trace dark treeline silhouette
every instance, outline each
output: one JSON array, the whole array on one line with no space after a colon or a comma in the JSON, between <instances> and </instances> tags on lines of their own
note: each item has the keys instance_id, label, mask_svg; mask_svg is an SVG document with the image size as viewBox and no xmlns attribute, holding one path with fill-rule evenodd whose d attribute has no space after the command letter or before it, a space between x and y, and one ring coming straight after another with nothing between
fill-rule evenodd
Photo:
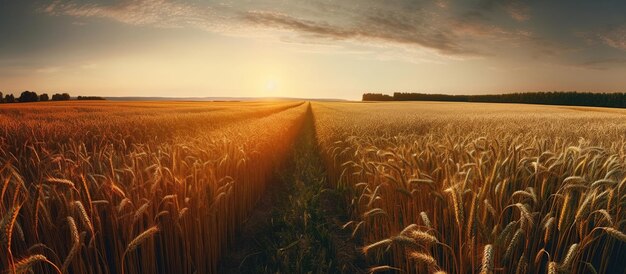
<instances>
[{"instance_id":1,"label":"dark treeline silhouette","mask_svg":"<svg viewBox=\"0 0 626 274\"><path fill-rule=\"evenodd\" d=\"M107 100L103 97L95 96L79 96L78 95L77 100Z\"/></svg>"},{"instance_id":2,"label":"dark treeline silhouette","mask_svg":"<svg viewBox=\"0 0 626 274\"><path fill-rule=\"evenodd\" d=\"M367 93L363 94L363 101L392 101L395 99L391 96L386 94L374 93Z\"/></svg>"},{"instance_id":3,"label":"dark treeline silhouette","mask_svg":"<svg viewBox=\"0 0 626 274\"><path fill-rule=\"evenodd\" d=\"M413 93L402 93L396 92L391 96L382 94L370 93L363 94L363 101L438 101L463 102L479 102L502 103L548 104L549 105L595 106L598 107L611 107L626 108L626 93L601 93L579 92L571 91L573 92L539 92L517 93L490 95L457 95L435 94ZM385 98L382 100L376 99L379 98Z\"/></svg>"},{"instance_id":4,"label":"dark treeline silhouette","mask_svg":"<svg viewBox=\"0 0 626 274\"><path fill-rule=\"evenodd\" d=\"M13 94L7 94L3 96L3 92L0 92L0 103L10 103L31 102L35 102L56 101L67 101L71 99L70 93L55 93L50 97L47 93L43 93L39 96L36 92L30 91L23 91L17 99ZM106 100L102 97L92 96L80 96L76 99L81 100Z\"/></svg>"},{"instance_id":5,"label":"dark treeline silhouette","mask_svg":"<svg viewBox=\"0 0 626 274\"><path fill-rule=\"evenodd\" d=\"M46 93L39 95L35 92L29 91L23 91L17 99L13 94L6 94L3 98L3 94L4 93L0 92L0 103L7 103L30 102L35 102L56 101L67 101L72 99L69 93L54 93L51 97ZM97 96L79 96L75 99L80 100L107 100L103 97Z\"/></svg>"},{"instance_id":6,"label":"dark treeline silhouette","mask_svg":"<svg viewBox=\"0 0 626 274\"><path fill-rule=\"evenodd\" d=\"M52 95L52 99L50 97L47 93L43 93L40 95L37 94L37 92L27 90L21 93L19 97L15 98L14 94L7 94L3 96L2 92L0 92L0 103L17 103L36 102L57 101L67 101L71 98L69 93L56 93Z\"/></svg>"},{"instance_id":7,"label":"dark treeline silhouette","mask_svg":"<svg viewBox=\"0 0 626 274\"><path fill-rule=\"evenodd\" d=\"M13 94L7 94L4 98L3 100L2 98L2 102L10 103L14 103L15 102L15 98Z\"/></svg>"},{"instance_id":8,"label":"dark treeline silhouette","mask_svg":"<svg viewBox=\"0 0 626 274\"><path fill-rule=\"evenodd\" d=\"M70 100L70 95L68 93L64 93L60 94L58 93L53 95L52 96L52 101L66 101Z\"/></svg>"},{"instance_id":9,"label":"dark treeline silhouette","mask_svg":"<svg viewBox=\"0 0 626 274\"><path fill-rule=\"evenodd\" d=\"M39 101L39 97L36 92L24 91L24 93L23 91L18 99L19 102L35 102Z\"/></svg>"}]
</instances>

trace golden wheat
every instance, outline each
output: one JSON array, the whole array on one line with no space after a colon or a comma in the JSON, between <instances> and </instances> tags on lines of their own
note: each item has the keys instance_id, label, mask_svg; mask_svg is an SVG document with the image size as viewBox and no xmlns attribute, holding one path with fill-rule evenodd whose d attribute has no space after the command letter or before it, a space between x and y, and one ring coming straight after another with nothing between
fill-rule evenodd
<instances>
[{"instance_id":1,"label":"golden wheat","mask_svg":"<svg viewBox=\"0 0 626 274\"><path fill-rule=\"evenodd\" d=\"M361 224L361 239L366 245L394 237L394 231L405 230L406 224L417 223L429 228L428 233L437 236L438 242L429 250L445 271L453 273L467 273L482 264L486 256L477 247L489 245L492 253L498 254L495 267L504 273L557 271L554 258L566 258L567 271L577 273L593 268L599 272L619 271L619 245L598 243L601 238L594 233L600 225L611 227L626 219L626 211L620 210L619 202L626 198L624 171L626 167L626 149L622 134L626 127L621 121L624 111L589 111L549 106L490 105L447 103L376 103L370 104L314 103L313 108L319 145L322 149L331 182L339 188L353 190L345 199L358 201L375 189L377 197L368 196L368 202L354 203L352 222ZM368 257L368 263L397 267L408 273L421 273L424 269L411 263L411 249L393 247L385 249L385 256ZM623 233L614 228L605 228L604 232L612 238L609 242L614 243L623 239ZM585 246L567 257L571 246L579 241ZM384 218L365 218L364 213L385 212ZM528 263L526 258L537 258L536 263ZM593 255L599 252L605 255L601 258Z\"/></svg>"},{"instance_id":2,"label":"golden wheat","mask_svg":"<svg viewBox=\"0 0 626 274\"><path fill-rule=\"evenodd\" d=\"M58 107L56 103L26 107L16 105L0 108L0 183L0 213L2 217L2 241L10 236L10 253L0 255L0 272L16 263L13 258L28 254L31 247L44 246L47 251L55 254L64 272L83 273L113 273L141 271L151 273L216 273L220 257L232 243L239 225L243 223L271 180L271 175L287 156L304 120L307 106L300 102L145 103L77 102ZM149 234L157 244L143 249L139 257L136 253L124 255L142 242L142 237L134 237L137 230L144 231L144 242ZM218 194L224 196L214 210L207 210ZM218 190L225 183L225 178L238 184ZM51 272L52 268L35 266L34 270ZM89 235L88 243L83 243L84 235ZM153 235L156 226L161 232Z\"/></svg>"},{"instance_id":3,"label":"golden wheat","mask_svg":"<svg viewBox=\"0 0 626 274\"><path fill-rule=\"evenodd\" d=\"M45 256L40 254L35 254L37 255L32 255L20 260L19 261L15 263L14 268L15 272L20 273L32 271L31 266L38 262L44 262L52 266L54 270L58 273L62 273L58 267L54 264L48 260L49 259Z\"/></svg>"},{"instance_id":4,"label":"golden wheat","mask_svg":"<svg viewBox=\"0 0 626 274\"><path fill-rule=\"evenodd\" d=\"M67 218L68 225L70 229L70 233L72 241L72 247L65 259L61 269L65 272L66 272L72 260L76 255L78 252L80 248L80 238L78 230L75 222L73 218L69 216Z\"/></svg>"},{"instance_id":5,"label":"golden wheat","mask_svg":"<svg viewBox=\"0 0 626 274\"><path fill-rule=\"evenodd\" d=\"M132 240L127 246L125 252L129 252L132 251L148 239L153 237L159 230L157 226L153 226L147 229Z\"/></svg>"},{"instance_id":6,"label":"golden wheat","mask_svg":"<svg viewBox=\"0 0 626 274\"><path fill-rule=\"evenodd\" d=\"M489 244L485 245L484 249L482 262L481 267L481 274L488 274L493 272L493 259L494 261L493 246Z\"/></svg>"}]
</instances>

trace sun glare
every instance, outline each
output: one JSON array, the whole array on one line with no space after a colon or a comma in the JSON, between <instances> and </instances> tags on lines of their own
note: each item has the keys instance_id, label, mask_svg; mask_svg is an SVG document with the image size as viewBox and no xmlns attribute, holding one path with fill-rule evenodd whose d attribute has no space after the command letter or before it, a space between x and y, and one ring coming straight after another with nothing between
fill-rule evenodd
<instances>
[{"instance_id":1,"label":"sun glare","mask_svg":"<svg viewBox=\"0 0 626 274\"><path fill-rule=\"evenodd\" d=\"M271 92L272 92L276 91L277 87L277 82L274 80L268 80L265 85L265 90Z\"/></svg>"}]
</instances>

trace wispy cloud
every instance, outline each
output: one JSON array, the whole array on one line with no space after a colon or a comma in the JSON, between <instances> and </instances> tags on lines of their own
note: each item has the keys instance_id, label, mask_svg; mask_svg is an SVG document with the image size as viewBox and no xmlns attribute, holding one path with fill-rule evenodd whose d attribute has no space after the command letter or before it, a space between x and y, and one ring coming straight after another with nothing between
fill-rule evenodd
<instances>
[{"instance_id":1,"label":"wispy cloud","mask_svg":"<svg viewBox=\"0 0 626 274\"><path fill-rule=\"evenodd\" d=\"M485 10L492 11L504 11L513 19L520 22L530 20L531 9L528 3L531 1L517 0L481 0L479 6L481 8Z\"/></svg>"},{"instance_id":2,"label":"wispy cloud","mask_svg":"<svg viewBox=\"0 0 626 274\"><path fill-rule=\"evenodd\" d=\"M598 39L603 43L611 47L622 50L626 50L626 25L622 26L612 27L604 31L601 31L596 34Z\"/></svg>"},{"instance_id":3,"label":"wispy cloud","mask_svg":"<svg viewBox=\"0 0 626 274\"><path fill-rule=\"evenodd\" d=\"M626 65L626 58L621 58L617 57L615 58L610 58L592 59L581 63L579 66L585 68L595 70L607 70L615 67L622 66Z\"/></svg>"},{"instance_id":4,"label":"wispy cloud","mask_svg":"<svg viewBox=\"0 0 626 274\"><path fill-rule=\"evenodd\" d=\"M504 7L505 11L509 14L509 16L515 20L520 21L526 21L530 19L530 8L528 5L518 2L512 2Z\"/></svg>"},{"instance_id":5,"label":"wispy cloud","mask_svg":"<svg viewBox=\"0 0 626 274\"><path fill-rule=\"evenodd\" d=\"M382 13L370 14L345 25L333 25L323 22L301 19L280 13L253 11L246 13L245 19L253 25L289 30L309 36L320 38L343 40L347 39L366 42L373 41L411 45L433 49L444 54L455 55L476 54L475 50L467 48L455 41L453 35L433 28L425 27L411 18L407 18L397 14L388 14Z\"/></svg>"},{"instance_id":6,"label":"wispy cloud","mask_svg":"<svg viewBox=\"0 0 626 274\"><path fill-rule=\"evenodd\" d=\"M626 50L626 25L605 25L603 26L598 26L582 31L575 32L575 36L583 41L588 50L592 49L593 54L589 54L589 56L585 56L581 54L580 58L586 58L582 61L574 62L575 66L587 69L598 70L607 70L613 68L626 66L626 55L622 52ZM603 48L613 48L614 50L607 51L601 48Z\"/></svg>"},{"instance_id":7,"label":"wispy cloud","mask_svg":"<svg viewBox=\"0 0 626 274\"><path fill-rule=\"evenodd\" d=\"M35 72L39 73L48 74L54 73L58 72L64 68L60 66L50 66L48 67L44 67L36 69Z\"/></svg>"},{"instance_id":8,"label":"wispy cloud","mask_svg":"<svg viewBox=\"0 0 626 274\"><path fill-rule=\"evenodd\" d=\"M518 0L499 1L495 0L481 0L481 10L477 10L461 1L444 0L430 1L391 0L387 1L364 0L354 3L350 1L332 2L317 0L308 1L296 0L287 2L267 0L240 3L229 1L219 3L211 1L203 2L175 0L125 0L105 3L64 0L59 0L42 7L39 11L56 16L69 16L82 19L93 18L107 19L133 25L167 28L196 28L214 32L239 35L247 32L252 35L259 34L254 30L280 30L301 36L302 40L348 41L365 44L395 45L400 48L412 47L432 50L435 54L454 57L471 56L482 56L493 53L493 43L511 46L523 45L533 47L538 39L532 31L493 22L483 11L487 10L502 9L517 21L529 20L530 7ZM492 43L485 43L486 39Z\"/></svg>"},{"instance_id":9,"label":"wispy cloud","mask_svg":"<svg viewBox=\"0 0 626 274\"><path fill-rule=\"evenodd\" d=\"M89 3L57 0L51 4L42 7L41 11L53 15L61 15L70 16L78 18L99 18L108 19L132 25L146 25L169 28L176 27L191 27L206 28L217 27L220 21L213 7L191 3L165 0L126 0L117 2L110 4Z\"/></svg>"}]
</instances>

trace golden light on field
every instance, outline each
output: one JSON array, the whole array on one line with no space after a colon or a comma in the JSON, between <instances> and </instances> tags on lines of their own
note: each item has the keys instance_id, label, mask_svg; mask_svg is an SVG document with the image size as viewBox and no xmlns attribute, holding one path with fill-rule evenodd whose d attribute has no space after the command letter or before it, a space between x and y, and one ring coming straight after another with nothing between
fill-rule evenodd
<instances>
[{"instance_id":1,"label":"golden light on field","mask_svg":"<svg viewBox=\"0 0 626 274\"><path fill-rule=\"evenodd\" d=\"M499 274L626 273L626 61L626 1L432 0L207 0L0 0L0 274L37 273L157 273L380 273Z\"/></svg>"},{"instance_id":2,"label":"golden light on field","mask_svg":"<svg viewBox=\"0 0 626 274\"><path fill-rule=\"evenodd\" d=\"M11 136L0 142L0 210L0 230L8 236L10 253L2 252L0 256L0 271L15 272L30 269L37 273L57 272L94 273L146 273L217 273L218 260L235 233L270 182L270 174L286 156L289 144L293 143L307 107L303 102L194 102L72 102L13 104L0 108L0 131ZM61 259L47 259L48 254L32 254L32 245L41 245L62 255ZM37 160L18 161L10 155L24 155L21 150L27 148ZM163 252L143 252L163 248ZM159 262L167 262L167 266L158 266Z\"/></svg>"},{"instance_id":3,"label":"golden light on field","mask_svg":"<svg viewBox=\"0 0 626 274\"><path fill-rule=\"evenodd\" d=\"M318 141L328 164L329 179L339 189L350 189L347 199L352 207L353 217L345 225L353 234L364 238L363 252L374 269L385 270L395 268L404 273L433 273L442 270L447 273L493 273L496 268L503 273L558 273L607 273L622 273L626 268L622 258L626 244L624 203L626 194L621 188L626 186L626 148L622 134L626 129L623 116L626 110L593 108L503 104L489 104L430 102L408 103L313 103Z\"/></svg>"},{"instance_id":4,"label":"golden light on field","mask_svg":"<svg viewBox=\"0 0 626 274\"><path fill-rule=\"evenodd\" d=\"M283 273L296 273L304 268L323 269L322 273L337 273L347 269L351 273L398 268L407 273L429 273L439 269L451 273L470 273L479 268L486 274L497 268L506 273L544 273L555 268L564 273L621 273L623 252L626 247L625 223L626 179L625 110L613 109L527 105L429 102L418 103L262 102L67 102L7 104L0 108L0 183L0 226L12 252L0 255L1 270L31 270L36 273L121 273L234 273L221 269L225 254L237 258L232 239L253 237L245 242L255 246L254 238L262 238L261 250L269 256L246 256L235 261L233 270L275 269ZM265 220L278 229L242 230L261 199L275 203L285 201L284 217ZM338 207L346 219L330 221L319 205L321 195L348 206ZM292 193L267 191L277 176L289 176L285 182L291 187L314 186L308 190ZM353 253L336 262L334 245L340 243ZM300 248L280 248L297 243L312 252L302 253ZM284 167L287 162L303 169ZM364 265L354 265L361 257Z\"/></svg>"}]
</instances>

